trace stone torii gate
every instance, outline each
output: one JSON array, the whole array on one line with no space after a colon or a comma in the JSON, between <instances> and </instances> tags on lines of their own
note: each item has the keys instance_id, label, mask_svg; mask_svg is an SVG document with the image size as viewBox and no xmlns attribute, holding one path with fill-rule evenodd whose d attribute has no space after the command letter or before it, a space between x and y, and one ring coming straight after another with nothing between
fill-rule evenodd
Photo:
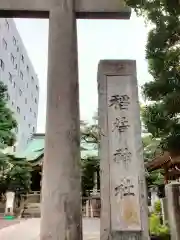
<instances>
[{"instance_id":1,"label":"stone torii gate","mask_svg":"<svg viewBox=\"0 0 180 240\"><path fill-rule=\"evenodd\" d=\"M43 171L41 223L41 229L40 240L82 240L81 216L80 179L79 163L80 155L80 143L79 98L78 72L77 53L77 41L76 18L103 19L129 19L130 15L130 9L126 6L122 0L27 0L0 0L0 17L15 17L38 18L49 18L49 46L47 98L46 140L44 166Z\"/></svg>"}]
</instances>

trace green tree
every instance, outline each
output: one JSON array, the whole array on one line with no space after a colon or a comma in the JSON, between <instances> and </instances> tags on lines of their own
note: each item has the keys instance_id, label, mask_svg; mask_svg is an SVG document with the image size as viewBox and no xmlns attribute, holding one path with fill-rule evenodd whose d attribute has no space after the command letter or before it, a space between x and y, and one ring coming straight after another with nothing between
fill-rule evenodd
<instances>
[{"instance_id":1,"label":"green tree","mask_svg":"<svg viewBox=\"0 0 180 240\"><path fill-rule=\"evenodd\" d=\"M1 151L0 156L0 195L4 194L7 190L12 190L10 191L18 192L20 191L24 193L28 192L30 190L31 180L31 174L32 168L30 164L24 159L18 159L13 156L14 155L9 155L3 154Z\"/></svg>"},{"instance_id":2,"label":"green tree","mask_svg":"<svg viewBox=\"0 0 180 240\"><path fill-rule=\"evenodd\" d=\"M2 196L6 191L7 189L7 183L6 179L9 167L9 164L7 155L6 155L0 151L0 201Z\"/></svg>"},{"instance_id":3,"label":"green tree","mask_svg":"<svg viewBox=\"0 0 180 240\"><path fill-rule=\"evenodd\" d=\"M146 55L149 65L149 71L153 78L153 81L146 83L143 87L143 93L146 99L151 103L147 105L143 114L143 119L147 130L155 137L162 138L162 149L172 151L179 151L180 137L180 124L179 120L180 106L180 69L179 65L180 61L180 49L179 45L180 33L180 4L178 0L173 1L157 0L126 0L126 3L133 8L138 14L142 15L152 24L152 28L148 36L148 40L146 48Z\"/></svg>"},{"instance_id":4,"label":"green tree","mask_svg":"<svg viewBox=\"0 0 180 240\"><path fill-rule=\"evenodd\" d=\"M82 189L82 195L84 196L88 196L93 189L95 185L95 174L98 174L98 177L99 177L99 161L98 157L92 156L88 156L85 158L81 159L81 163L82 175L81 179ZM99 178L97 180L98 182Z\"/></svg>"},{"instance_id":5,"label":"green tree","mask_svg":"<svg viewBox=\"0 0 180 240\"><path fill-rule=\"evenodd\" d=\"M31 169L30 167L24 159L23 160L19 160L14 157L15 156L10 156L0 151L0 194L4 193L9 189L10 190L16 191L18 187L19 188L23 191L28 191L30 186L31 176ZM15 131L14 131L17 126L17 123L15 119L14 120L13 112L8 108L7 103L7 99L8 93L7 88L1 81L0 83L0 149L1 149L8 146L13 146L13 143L14 145L16 139L15 135Z\"/></svg>"},{"instance_id":6,"label":"green tree","mask_svg":"<svg viewBox=\"0 0 180 240\"><path fill-rule=\"evenodd\" d=\"M2 148L2 145L11 146L14 144L15 140L15 135L13 131L17 126L17 123L13 116L13 114L11 110L7 107L7 97L8 91L7 93L7 88L1 81L0 84L0 143Z\"/></svg>"},{"instance_id":7,"label":"green tree","mask_svg":"<svg viewBox=\"0 0 180 240\"><path fill-rule=\"evenodd\" d=\"M144 153L144 161L145 163L149 161L151 161L162 152L160 143L160 139L153 138L151 134L148 134L142 137L142 138ZM157 170L150 173L147 173L146 171L146 177L148 189L149 188L153 186L162 185L164 182L163 171L161 170Z\"/></svg>"},{"instance_id":8,"label":"green tree","mask_svg":"<svg viewBox=\"0 0 180 240\"><path fill-rule=\"evenodd\" d=\"M93 119L95 120L94 124L89 124L82 122L81 125L81 144L82 142L81 150L85 152L87 151L87 153L81 160L82 180L82 192L83 196L85 196L89 195L90 191L93 190L95 183L95 178L97 175L97 187L100 188L100 178L99 174L100 170L100 160L97 151L99 147L100 141L100 137L99 130L97 122L97 116ZM89 145L90 146L91 150L95 150L97 152L95 154L91 154L91 152L89 149Z\"/></svg>"},{"instance_id":9,"label":"green tree","mask_svg":"<svg viewBox=\"0 0 180 240\"><path fill-rule=\"evenodd\" d=\"M14 191L20 191L25 193L29 191L30 190L31 182L31 176L32 168L29 162L28 163L26 159L18 159L13 156L9 156L9 167L6 174L6 184L7 188L11 189Z\"/></svg>"}]
</instances>

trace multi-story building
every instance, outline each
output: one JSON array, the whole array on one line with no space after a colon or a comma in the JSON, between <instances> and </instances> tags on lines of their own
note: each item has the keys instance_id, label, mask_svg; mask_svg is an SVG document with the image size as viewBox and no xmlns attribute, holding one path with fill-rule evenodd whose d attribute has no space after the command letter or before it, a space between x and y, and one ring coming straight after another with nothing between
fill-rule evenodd
<instances>
[{"instance_id":1,"label":"multi-story building","mask_svg":"<svg viewBox=\"0 0 180 240\"><path fill-rule=\"evenodd\" d=\"M0 19L0 79L8 88L8 104L9 108L13 111L18 124L17 133L17 148L20 150L25 148L32 134L36 132L37 124L38 105L39 95L39 89L38 78L35 72L24 45L14 23L13 19Z\"/></svg>"}]
</instances>

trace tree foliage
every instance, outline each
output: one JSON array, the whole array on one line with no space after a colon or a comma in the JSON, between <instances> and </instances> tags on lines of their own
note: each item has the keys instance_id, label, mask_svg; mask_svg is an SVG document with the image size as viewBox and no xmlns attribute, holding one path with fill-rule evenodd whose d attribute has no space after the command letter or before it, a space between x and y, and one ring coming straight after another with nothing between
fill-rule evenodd
<instances>
[{"instance_id":1,"label":"tree foliage","mask_svg":"<svg viewBox=\"0 0 180 240\"><path fill-rule=\"evenodd\" d=\"M2 194L11 189L11 190L15 191L19 188L23 191L28 191L28 190L30 186L31 176L30 167L25 160L19 160L0 151L0 194ZM0 149L1 149L7 146L13 146L13 143L14 145L16 139L15 135L15 131L14 131L17 126L17 123L15 119L14 120L13 112L8 108L7 103L7 97L8 93L7 88L1 81L0 83Z\"/></svg>"},{"instance_id":2,"label":"tree foliage","mask_svg":"<svg viewBox=\"0 0 180 240\"><path fill-rule=\"evenodd\" d=\"M98 155L91 155L91 154L88 150L88 145L91 145L91 149L98 150L100 142L100 137L99 130L97 122L97 118L94 124L87 124L82 122L81 125L81 140L82 144L84 142L87 147L83 148L82 146L82 150L87 150L87 153L85 157L81 159L82 180L81 182L82 184L82 192L83 196L86 196L90 194L90 191L92 191L97 180L98 189L100 186L100 179L99 175L100 167L100 160ZM97 175L97 179L95 179L96 177Z\"/></svg>"},{"instance_id":3,"label":"tree foliage","mask_svg":"<svg viewBox=\"0 0 180 240\"><path fill-rule=\"evenodd\" d=\"M17 127L17 123L13 116L13 114L11 110L7 107L7 88L1 81L0 84L0 144L3 145L11 146L14 144L15 140L15 135L13 132L13 130Z\"/></svg>"},{"instance_id":4,"label":"tree foliage","mask_svg":"<svg viewBox=\"0 0 180 240\"><path fill-rule=\"evenodd\" d=\"M0 151L0 195L4 194L5 192L9 190L11 191L18 192L20 191L25 193L29 191L30 190L31 180L31 173L32 169L29 163L24 159L17 159L12 155L13 156L8 156Z\"/></svg>"},{"instance_id":5,"label":"tree foliage","mask_svg":"<svg viewBox=\"0 0 180 240\"><path fill-rule=\"evenodd\" d=\"M176 151L179 149L180 139L180 69L180 48L179 44L180 34L180 4L178 0L169 1L163 0L126 0L126 3L134 9L139 15L143 15L152 25L152 28L148 35L148 41L146 47L146 58L148 61L149 71L153 78L153 81L146 83L143 87L143 93L146 99L152 102L146 106L143 117L145 125L149 133L152 133L153 137L160 137L163 141L162 148L171 151Z\"/></svg>"},{"instance_id":6,"label":"tree foliage","mask_svg":"<svg viewBox=\"0 0 180 240\"><path fill-rule=\"evenodd\" d=\"M95 180L96 174L99 176L99 164L100 166L99 158L94 156L88 156L85 158L81 159L81 163L82 175L81 179L82 187L82 192L83 196L88 196L93 189L95 185L96 179ZM98 182L98 179L97 180Z\"/></svg>"},{"instance_id":7,"label":"tree foliage","mask_svg":"<svg viewBox=\"0 0 180 240\"><path fill-rule=\"evenodd\" d=\"M152 161L156 156L160 155L162 151L160 143L160 139L152 138L154 137L150 134L146 134L148 135L143 136L142 140L143 144L144 154L144 162ZM164 183L163 171L161 170L157 170L146 174L146 177L148 188L151 187L161 185Z\"/></svg>"},{"instance_id":8,"label":"tree foliage","mask_svg":"<svg viewBox=\"0 0 180 240\"><path fill-rule=\"evenodd\" d=\"M30 190L31 180L31 174L32 168L29 162L28 162L24 159L16 159L15 157L11 156L9 156L9 161L10 167L6 176L7 176L6 181L7 179L7 187L11 189L16 191L27 192Z\"/></svg>"}]
</instances>

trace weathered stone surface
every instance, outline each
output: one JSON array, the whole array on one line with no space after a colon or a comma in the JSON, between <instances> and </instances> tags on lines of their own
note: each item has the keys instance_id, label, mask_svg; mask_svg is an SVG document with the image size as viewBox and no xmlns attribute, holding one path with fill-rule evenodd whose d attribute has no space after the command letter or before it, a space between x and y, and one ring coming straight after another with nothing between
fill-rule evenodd
<instances>
[{"instance_id":1,"label":"weathered stone surface","mask_svg":"<svg viewBox=\"0 0 180 240\"><path fill-rule=\"evenodd\" d=\"M9 16L32 17L40 17L47 18L49 17L48 12L54 8L59 7L66 8L72 0L30 0L32 1L26 0L0 0L0 15L5 17L6 16L11 17ZM90 0L92 1L86 0L76 0L74 5L74 9L77 14L76 16L80 18L114 18L112 19L118 18L122 18L129 19L131 14L130 8L125 5L123 0ZM42 11L46 13L42 14ZM7 10L6 11L1 10Z\"/></svg>"},{"instance_id":2,"label":"weathered stone surface","mask_svg":"<svg viewBox=\"0 0 180 240\"><path fill-rule=\"evenodd\" d=\"M171 183L167 185L166 186L166 190L167 203L168 211L168 221L170 228L171 232L171 236L172 240L180 240L180 199L180 183Z\"/></svg>"},{"instance_id":3,"label":"weathered stone surface","mask_svg":"<svg viewBox=\"0 0 180 240\"><path fill-rule=\"evenodd\" d=\"M162 211L163 222L165 225L168 221L168 212L167 201L167 197L160 199L161 203Z\"/></svg>"},{"instance_id":4,"label":"weathered stone surface","mask_svg":"<svg viewBox=\"0 0 180 240\"><path fill-rule=\"evenodd\" d=\"M105 19L110 18L114 19L116 18L125 19L129 19L130 17L131 12L130 8L126 6L124 0L110 0L112 1L106 0L76 0L76 8L77 16L81 18L100 18Z\"/></svg>"},{"instance_id":5,"label":"weathered stone surface","mask_svg":"<svg viewBox=\"0 0 180 240\"><path fill-rule=\"evenodd\" d=\"M142 147L140 123L140 112L138 98L138 92L136 74L136 62L131 60L111 60L105 60L100 62L99 67L98 83L99 87L99 113L101 136L100 156L101 160L101 196L102 200L101 227L101 240L108 240L111 235L113 240L120 239L141 239L146 240L149 238L148 233L148 211L145 184L145 176Z\"/></svg>"},{"instance_id":6,"label":"weathered stone surface","mask_svg":"<svg viewBox=\"0 0 180 240\"><path fill-rule=\"evenodd\" d=\"M18 10L39 11L48 11L53 8L55 4L55 0L50 0L52 1L46 0L30 0L32 1L26 0L1 0L0 3L0 9L3 10L10 10L8 11Z\"/></svg>"},{"instance_id":7,"label":"weathered stone surface","mask_svg":"<svg viewBox=\"0 0 180 240\"><path fill-rule=\"evenodd\" d=\"M77 54L77 42L76 23L74 14L72 10L72 5L65 9L61 8L57 8L51 11L50 16L49 51L48 79L47 108L46 132L45 145L45 155L43 163L42 199L42 204L41 215L42 219L41 228L41 240L81 240L81 202L80 193L81 189L80 178L80 168L79 164L80 156L80 130L79 107L79 92L78 77Z\"/></svg>"}]
</instances>

